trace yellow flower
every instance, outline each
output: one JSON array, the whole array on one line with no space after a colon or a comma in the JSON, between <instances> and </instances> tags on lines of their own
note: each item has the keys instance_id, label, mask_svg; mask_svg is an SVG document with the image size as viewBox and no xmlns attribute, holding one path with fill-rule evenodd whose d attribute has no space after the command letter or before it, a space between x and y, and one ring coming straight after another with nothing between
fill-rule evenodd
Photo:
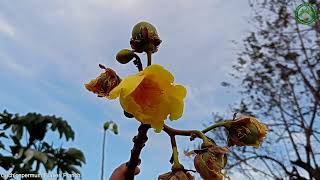
<instances>
[{"instance_id":1,"label":"yellow flower","mask_svg":"<svg viewBox=\"0 0 320 180\"><path fill-rule=\"evenodd\" d=\"M120 103L123 109L127 112L132 114L136 119L145 124L150 124L158 133L162 130L164 122L169 115L170 120L174 120L178 119L182 116L184 105L183 99L186 95L186 90L182 85L173 85L174 78L172 74L161 66L155 64L150 66L149 66L142 71L135 75L129 76L122 80L121 83L110 92L108 98L113 99L120 97Z\"/></svg>"},{"instance_id":2,"label":"yellow flower","mask_svg":"<svg viewBox=\"0 0 320 180\"><path fill-rule=\"evenodd\" d=\"M231 121L229 125L225 127L228 131L228 145L230 146L234 145L241 146L250 146L259 147L265 137L267 133L267 126L264 124L260 122L255 118L250 116L243 116L233 121Z\"/></svg>"}]
</instances>

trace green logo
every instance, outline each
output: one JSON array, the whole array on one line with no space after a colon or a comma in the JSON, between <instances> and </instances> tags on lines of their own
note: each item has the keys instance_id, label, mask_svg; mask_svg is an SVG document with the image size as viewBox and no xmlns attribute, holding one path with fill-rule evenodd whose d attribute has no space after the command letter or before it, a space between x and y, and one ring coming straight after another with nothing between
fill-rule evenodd
<instances>
[{"instance_id":1,"label":"green logo","mask_svg":"<svg viewBox=\"0 0 320 180\"><path fill-rule=\"evenodd\" d=\"M309 3L304 3L300 5L295 9L295 18L298 22L298 23L307 25L311 25L311 24L315 23L318 17L317 9L316 8L313 4Z\"/></svg>"}]
</instances>

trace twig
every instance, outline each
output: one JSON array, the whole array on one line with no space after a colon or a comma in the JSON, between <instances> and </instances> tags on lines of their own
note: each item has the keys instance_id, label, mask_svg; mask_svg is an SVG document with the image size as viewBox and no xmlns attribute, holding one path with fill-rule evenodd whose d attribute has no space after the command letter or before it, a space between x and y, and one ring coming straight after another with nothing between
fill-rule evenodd
<instances>
[{"instance_id":1,"label":"twig","mask_svg":"<svg viewBox=\"0 0 320 180\"><path fill-rule=\"evenodd\" d=\"M173 135L188 136L192 136L196 130L181 130L175 129L171 127L167 126L169 125L164 125L163 129L167 134L171 136Z\"/></svg>"},{"instance_id":2,"label":"twig","mask_svg":"<svg viewBox=\"0 0 320 180\"><path fill-rule=\"evenodd\" d=\"M151 58L152 53L153 52L149 51L147 53L147 64L149 67L152 63L152 56Z\"/></svg>"},{"instance_id":3,"label":"twig","mask_svg":"<svg viewBox=\"0 0 320 180\"><path fill-rule=\"evenodd\" d=\"M137 67L139 71L143 71L143 65L142 65L140 57L138 55L134 54L135 60L133 62L135 66L136 64L136 68Z\"/></svg>"},{"instance_id":4,"label":"twig","mask_svg":"<svg viewBox=\"0 0 320 180\"><path fill-rule=\"evenodd\" d=\"M138 133L133 139L134 145L131 151L131 154L130 159L127 163L128 170L127 170L125 178L127 180L134 180L134 173L136 168L140 162L141 161L139 157L142 149L145 145L146 141L148 140L147 133L147 132L150 127L150 125L145 124L141 124L138 129Z\"/></svg>"}]
</instances>

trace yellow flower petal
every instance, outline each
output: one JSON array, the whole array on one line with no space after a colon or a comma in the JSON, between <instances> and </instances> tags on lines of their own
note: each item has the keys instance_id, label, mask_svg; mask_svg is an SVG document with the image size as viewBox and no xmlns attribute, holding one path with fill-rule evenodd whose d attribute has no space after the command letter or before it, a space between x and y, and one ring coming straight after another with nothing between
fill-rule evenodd
<instances>
[{"instance_id":1,"label":"yellow flower petal","mask_svg":"<svg viewBox=\"0 0 320 180\"><path fill-rule=\"evenodd\" d=\"M155 76L161 80L171 83L174 81L174 77L169 71L165 69L161 66L156 64L153 64L153 65L146 67L144 71L143 72L144 75L151 76L151 77Z\"/></svg>"},{"instance_id":2,"label":"yellow flower petal","mask_svg":"<svg viewBox=\"0 0 320 180\"><path fill-rule=\"evenodd\" d=\"M181 99L185 98L186 94L187 93L186 88L181 85L175 85L172 89L170 95L170 96L174 97L179 100L183 100Z\"/></svg>"},{"instance_id":3,"label":"yellow flower petal","mask_svg":"<svg viewBox=\"0 0 320 180\"><path fill-rule=\"evenodd\" d=\"M126 77L123 81L122 79L121 83L110 92L108 98L110 99L114 99L118 97L121 94L122 97L126 97L127 96L135 90L142 81L144 78L144 76L142 75L134 75Z\"/></svg>"},{"instance_id":4,"label":"yellow flower petal","mask_svg":"<svg viewBox=\"0 0 320 180\"><path fill-rule=\"evenodd\" d=\"M153 120L152 124L151 125L152 129L153 127L156 133L160 133L163 128L164 122L163 120Z\"/></svg>"},{"instance_id":5,"label":"yellow flower petal","mask_svg":"<svg viewBox=\"0 0 320 180\"><path fill-rule=\"evenodd\" d=\"M132 97L128 96L124 98L122 97L120 97L120 103L122 107L126 112L130 113L141 122L144 123L151 123L148 121L149 122L144 121L144 119L148 119L153 118L150 116L145 114L137 103L136 104Z\"/></svg>"},{"instance_id":6,"label":"yellow flower petal","mask_svg":"<svg viewBox=\"0 0 320 180\"><path fill-rule=\"evenodd\" d=\"M171 120L175 120L179 119L182 115L183 114L184 104L182 100L179 100L175 98L170 98L170 114L169 119Z\"/></svg>"},{"instance_id":7,"label":"yellow flower petal","mask_svg":"<svg viewBox=\"0 0 320 180\"><path fill-rule=\"evenodd\" d=\"M120 97L120 103L123 109L127 112L132 114L136 111L141 111L139 105L135 103L131 97L129 96L125 97Z\"/></svg>"}]
</instances>

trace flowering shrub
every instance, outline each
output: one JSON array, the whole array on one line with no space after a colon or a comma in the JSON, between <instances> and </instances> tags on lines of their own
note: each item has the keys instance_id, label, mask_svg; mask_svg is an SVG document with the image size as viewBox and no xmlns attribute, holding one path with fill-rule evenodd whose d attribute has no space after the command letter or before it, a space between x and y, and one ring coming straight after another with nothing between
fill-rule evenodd
<instances>
[{"instance_id":1,"label":"flowering shrub","mask_svg":"<svg viewBox=\"0 0 320 180\"><path fill-rule=\"evenodd\" d=\"M157 52L161 41L156 28L148 22L141 22L133 27L130 43L132 50L128 49L121 49L116 56L116 60L122 64L126 64L132 61L140 71L136 74L130 75L121 80L118 76L115 71L102 65L98 65L105 71L85 85L88 90L98 95L98 97L105 97L108 99L115 99L119 97L120 104L124 111L125 116L129 118L134 118L141 123L137 136L133 137L134 146L131 152L131 157L127 164L128 168L126 179L130 180L134 178L134 171L136 167L140 162L139 155L147 139L147 132L149 128L153 128L157 133L164 132L170 136L173 154L171 171L159 176L158 179L163 180L172 180L177 179L184 180L195 179L183 166L178 159L178 151L175 136L189 136L191 140L198 138L202 139L201 149L195 150L187 154L195 155L194 162L195 168L204 180L219 180L225 178L230 178L222 171L227 163L227 158L226 154L230 151L231 146L250 146L259 147L267 133L267 127L254 117L244 116L231 120L225 120L210 126L202 130L180 130L169 127L165 123L165 119L175 120L179 119L183 114L184 104L184 99L187 93L184 86L174 84L174 76L165 68L157 64L152 64L152 54ZM219 147L213 140L209 138L204 134L218 127L224 127L228 135L228 147ZM143 68L140 57L136 54L144 52L147 54L147 67ZM105 130L108 129L105 124Z\"/></svg>"}]
</instances>

